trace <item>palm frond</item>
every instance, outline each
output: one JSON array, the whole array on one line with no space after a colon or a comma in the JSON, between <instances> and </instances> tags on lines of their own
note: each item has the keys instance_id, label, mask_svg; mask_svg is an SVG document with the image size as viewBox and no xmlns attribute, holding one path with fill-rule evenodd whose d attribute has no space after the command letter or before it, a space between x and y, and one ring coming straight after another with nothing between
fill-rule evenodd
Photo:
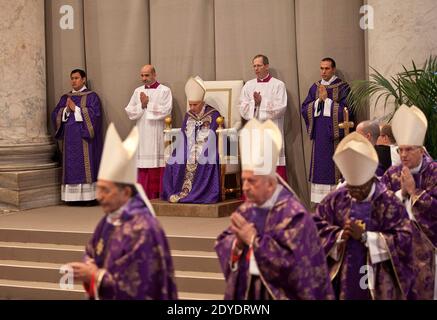
<instances>
[{"instance_id":1,"label":"palm frond","mask_svg":"<svg viewBox=\"0 0 437 320\"><path fill-rule=\"evenodd\" d=\"M373 108L383 108L384 114L391 98L395 106L395 111L401 104L414 105L423 111L429 122L426 140L428 150L433 157L437 157L437 56L431 56L425 62L422 67L418 67L413 59L411 68L402 65L403 71L390 77L384 77L380 72L371 67L372 72L369 76L369 80L359 80L351 82L351 90L347 98L347 102L354 112L359 112L364 110L368 110L370 98L374 98ZM391 119L393 114L391 114L386 117Z\"/></svg>"}]
</instances>

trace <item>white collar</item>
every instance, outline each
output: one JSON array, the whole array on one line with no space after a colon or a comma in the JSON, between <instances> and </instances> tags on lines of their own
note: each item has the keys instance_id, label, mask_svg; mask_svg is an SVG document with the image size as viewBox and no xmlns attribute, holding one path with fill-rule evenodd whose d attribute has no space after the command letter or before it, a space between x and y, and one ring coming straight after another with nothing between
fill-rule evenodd
<instances>
[{"instance_id":1,"label":"white collar","mask_svg":"<svg viewBox=\"0 0 437 320\"><path fill-rule=\"evenodd\" d=\"M107 222L115 226L117 226L121 225L121 223L120 218L122 213L127 205L131 200L132 198L126 202L126 203L116 210L112 212L107 214L106 219Z\"/></svg>"},{"instance_id":2,"label":"white collar","mask_svg":"<svg viewBox=\"0 0 437 320\"><path fill-rule=\"evenodd\" d=\"M371 201L371 199L373 196L376 190L376 186L375 183L373 183L370 191L367 197L361 202L367 202Z\"/></svg>"},{"instance_id":3,"label":"white collar","mask_svg":"<svg viewBox=\"0 0 437 320\"><path fill-rule=\"evenodd\" d=\"M272 209L275 204L279 196L279 195L283 188L280 184L278 184L272 196L261 205L256 205L256 207L266 209Z\"/></svg>"},{"instance_id":4,"label":"white collar","mask_svg":"<svg viewBox=\"0 0 437 320\"><path fill-rule=\"evenodd\" d=\"M77 91L73 89L72 92L73 93L81 92L87 89L88 88L84 85L81 89Z\"/></svg>"},{"instance_id":5,"label":"white collar","mask_svg":"<svg viewBox=\"0 0 437 320\"><path fill-rule=\"evenodd\" d=\"M203 115L205 112L206 107L206 103L205 102L199 114L197 114L197 118L198 117L204 116Z\"/></svg>"},{"instance_id":6,"label":"white collar","mask_svg":"<svg viewBox=\"0 0 437 320\"><path fill-rule=\"evenodd\" d=\"M420 170L422 166L423 162L423 156L418 166L414 168L410 169L411 174L415 174L419 173Z\"/></svg>"},{"instance_id":7,"label":"white collar","mask_svg":"<svg viewBox=\"0 0 437 320\"><path fill-rule=\"evenodd\" d=\"M322 79L321 82L322 85L331 85L331 83L335 81L338 78L336 77L338 76L334 75L329 79L331 80L326 81Z\"/></svg>"}]
</instances>

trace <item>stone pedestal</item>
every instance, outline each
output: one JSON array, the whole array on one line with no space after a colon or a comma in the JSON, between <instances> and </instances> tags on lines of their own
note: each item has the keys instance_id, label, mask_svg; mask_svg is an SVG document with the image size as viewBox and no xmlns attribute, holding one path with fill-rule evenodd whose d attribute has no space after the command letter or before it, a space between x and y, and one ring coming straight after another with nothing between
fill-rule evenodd
<instances>
[{"instance_id":1,"label":"stone pedestal","mask_svg":"<svg viewBox=\"0 0 437 320\"><path fill-rule=\"evenodd\" d=\"M55 152L55 145L48 133L47 124L45 47L44 12L44 0L2 0L2 9L0 13L0 62L0 73L2 77L2 86L0 86L0 211L19 210L58 204L60 200L60 169L53 159Z\"/></svg>"},{"instance_id":2,"label":"stone pedestal","mask_svg":"<svg viewBox=\"0 0 437 320\"><path fill-rule=\"evenodd\" d=\"M153 199L151 202L157 216L191 217L212 218L217 218L230 216L243 202L242 200L232 199L233 200L228 200L214 204L194 204L172 203L165 201L157 199Z\"/></svg>"}]
</instances>

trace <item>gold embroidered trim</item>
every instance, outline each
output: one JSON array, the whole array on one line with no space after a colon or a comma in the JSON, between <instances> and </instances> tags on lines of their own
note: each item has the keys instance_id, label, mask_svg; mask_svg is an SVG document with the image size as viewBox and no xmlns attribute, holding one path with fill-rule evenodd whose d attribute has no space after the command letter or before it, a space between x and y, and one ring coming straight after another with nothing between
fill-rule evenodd
<instances>
[{"instance_id":1,"label":"gold embroidered trim","mask_svg":"<svg viewBox=\"0 0 437 320\"><path fill-rule=\"evenodd\" d=\"M334 102L338 102L339 91L339 87L334 87L333 90L333 100Z\"/></svg>"},{"instance_id":2,"label":"gold embroidered trim","mask_svg":"<svg viewBox=\"0 0 437 320\"><path fill-rule=\"evenodd\" d=\"M172 195L169 198L169 202L174 203L175 203L179 202L181 198L182 199L188 196L192 189L192 185L197 168L197 162L194 164L187 164L185 169L185 173L184 180L180 193Z\"/></svg>"},{"instance_id":3,"label":"gold embroidered trim","mask_svg":"<svg viewBox=\"0 0 437 320\"><path fill-rule=\"evenodd\" d=\"M340 253L340 257L338 261L335 262L332 266L329 271L329 274L331 282L335 279L339 272L344 261L344 256L346 249L346 245L343 245L339 248L341 249ZM336 245L335 243L334 246Z\"/></svg>"},{"instance_id":4,"label":"gold embroidered trim","mask_svg":"<svg viewBox=\"0 0 437 320\"><path fill-rule=\"evenodd\" d=\"M203 120L203 119L211 114L216 111L214 108L213 109L205 113L199 117L199 116L189 111L188 110L188 115L192 118L196 120Z\"/></svg>"},{"instance_id":5,"label":"gold embroidered trim","mask_svg":"<svg viewBox=\"0 0 437 320\"><path fill-rule=\"evenodd\" d=\"M83 92L78 92L74 93L70 92L66 94L66 95L70 97L75 96L85 96L89 94L93 93L93 91L87 91Z\"/></svg>"},{"instance_id":6,"label":"gold embroidered trim","mask_svg":"<svg viewBox=\"0 0 437 320\"><path fill-rule=\"evenodd\" d=\"M411 199L411 207L414 207L415 203L426 193L426 190L422 190L421 192L417 194L417 193L412 196Z\"/></svg>"},{"instance_id":7,"label":"gold embroidered trim","mask_svg":"<svg viewBox=\"0 0 437 320\"><path fill-rule=\"evenodd\" d=\"M92 183L91 172L90 160L89 155L88 142L84 139L82 139L83 149L84 162L85 170L86 183L89 184L91 184Z\"/></svg>"},{"instance_id":8,"label":"gold embroidered trim","mask_svg":"<svg viewBox=\"0 0 437 320\"><path fill-rule=\"evenodd\" d=\"M342 81L339 82L339 83L328 85L323 85L327 88L325 89L334 89L339 87L345 83ZM320 87L322 85L320 81L319 81L315 83L318 86L316 87Z\"/></svg>"},{"instance_id":9,"label":"gold embroidered trim","mask_svg":"<svg viewBox=\"0 0 437 320\"><path fill-rule=\"evenodd\" d=\"M86 125L90 135L90 138L93 139L95 135L91 120L89 114L88 109L86 105L86 101L87 97L86 96L82 96L81 101L81 109L83 113L85 120Z\"/></svg>"},{"instance_id":10,"label":"gold embroidered trim","mask_svg":"<svg viewBox=\"0 0 437 320\"><path fill-rule=\"evenodd\" d=\"M382 238L386 249L389 255L390 261L392 265L396 280L399 287L402 295L405 300L406 298L406 296L401 284L400 277L399 279L398 273L395 266L391 252L389 249L389 247L386 239L383 234L384 233L378 232L378 236L379 234Z\"/></svg>"},{"instance_id":11,"label":"gold embroidered trim","mask_svg":"<svg viewBox=\"0 0 437 320\"><path fill-rule=\"evenodd\" d=\"M314 172L315 166L314 162L315 152L315 139L312 144L311 162L310 175L311 179L310 180L312 183L314 180Z\"/></svg>"},{"instance_id":12,"label":"gold embroidered trim","mask_svg":"<svg viewBox=\"0 0 437 320\"><path fill-rule=\"evenodd\" d=\"M202 151L205 143L207 143L208 139L198 142L196 138L195 141L194 151L190 150L190 154L187 155L187 163L185 169L184 181L181 190L178 194L174 194L169 197L169 202L176 203L187 196L191 192L194 179L198 164L198 156L197 154L199 150ZM193 120L197 121L201 120L205 120L211 124L212 120L211 114L217 110L213 108L200 117L190 112L187 113ZM190 160L191 158L195 160L193 164ZM188 120L187 125L188 127Z\"/></svg>"},{"instance_id":13,"label":"gold embroidered trim","mask_svg":"<svg viewBox=\"0 0 437 320\"><path fill-rule=\"evenodd\" d=\"M339 118L338 120L339 112L339 104L335 102L334 101L333 114L333 122L334 142L334 153L339 143ZM340 172L334 162L335 170L335 183L336 185L339 181L341 177L341 176Z\"/></svg>"},{"instance_id":14,"label":"gold embroidered trim","mask_svg":"<svg viewBox=\"0 0 437 320\"><path fill-rule=\"evenodd\" d=\"M310 137L311 137L313 129L314 123L314 107L315 101L311 103L310 102L307 113L308 121L308 133Z\"/></svg>"}]
</instances>

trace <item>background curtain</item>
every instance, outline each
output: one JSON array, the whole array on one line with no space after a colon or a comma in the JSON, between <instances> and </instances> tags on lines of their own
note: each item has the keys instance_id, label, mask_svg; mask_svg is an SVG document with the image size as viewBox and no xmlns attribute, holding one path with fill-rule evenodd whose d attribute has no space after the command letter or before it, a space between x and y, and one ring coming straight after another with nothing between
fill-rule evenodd
<instances>
[{"instance_id":1,"label":"background curtain","mask_svg":"<svg viewBox=\"0 0 437 320\"><path fill-rule=\"evenodd\" d=\"M339 75L348 81L365 78L365 51L364 32L359 26L361 0L276 0L272 1L254 0L98 0L46 0L47 75L48 115L52 111L61 95L70 90L69 73L74 68L85 68L88 74L89 87L98 93L103 102L105 127L111 122L115 123L122 136L126 136L134 123L127 118L124 110L134 89L141 84L139 72L142 65L152 63L156 68L159 81L171 88L174 98L172 115L174 126L180 126L186 109L184 87L188 76L198 75L205 80L248 80L254 78L250 60L259 52L269 57L272 75L286 83L288 98L288 107L285 123L285 140L288 176L292 186L305 203L309 204L309 186L307 180L311 147L300 113L300 106L312 84L319 79L319 63L321 58L329 56L336 60ZM59 27L60 7L67 4L74 8L74 30L64 30Z\"/></svg>"}]
</instances>

